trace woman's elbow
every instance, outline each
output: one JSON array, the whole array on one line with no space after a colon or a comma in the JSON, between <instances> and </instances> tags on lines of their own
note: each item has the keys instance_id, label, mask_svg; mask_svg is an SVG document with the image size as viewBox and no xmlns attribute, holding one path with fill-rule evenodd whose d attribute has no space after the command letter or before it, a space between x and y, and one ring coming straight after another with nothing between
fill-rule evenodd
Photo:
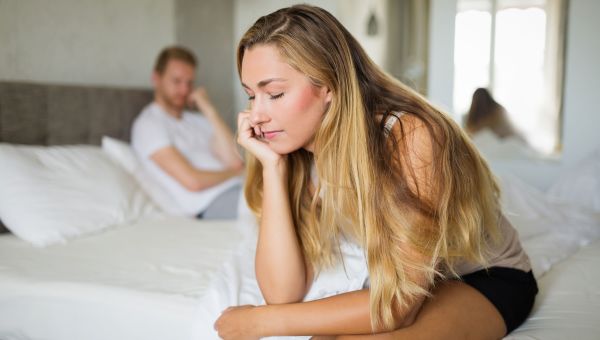
<instances>
[{"instance_id":1,"label":"woman's elbow","mask_svg":"<svg viewBox=\"0 0 600 340\"><path fill-rule=\"evenodd\" d=\"M286 293L281 294L263 294L263 296L267 305L289 304L302 302L304 298L304 294Z\"/></svg>"}]
</instances>

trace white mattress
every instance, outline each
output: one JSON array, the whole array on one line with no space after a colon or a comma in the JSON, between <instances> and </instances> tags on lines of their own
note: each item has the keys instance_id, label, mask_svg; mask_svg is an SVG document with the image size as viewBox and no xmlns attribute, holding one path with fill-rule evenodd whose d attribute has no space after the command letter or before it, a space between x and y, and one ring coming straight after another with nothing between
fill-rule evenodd
<instances>
[{"instance_id":1,"label":"white mattress","mask_svg":"<svg viewBox=\"0 0 600 340\"><path fill-rule=\"evenodd\" d=\"M581 340L600 340L600 240L596 242L584 247L579 251L564 261L557 264L538 281L540 290L532 313L526 322L505 339L510 340L529 340L533 339L554 340L576 339Z\"/></svg>"},{"instance_id":2,"label":"white mattress","mask_svg":"<svg viewBox=\"0 0 600 340\"><path fill-rule=\"evenodd\" d=\"M190 334L199 300L217 271L241 239L241 235L233 221L201 221L172 217L160 217L145 220L97 235L74 241L64 245L52 246L44 249L34 248L10 234L0 235L0 339L116 339L186 339Z\"/></svg>"}]
</instances>

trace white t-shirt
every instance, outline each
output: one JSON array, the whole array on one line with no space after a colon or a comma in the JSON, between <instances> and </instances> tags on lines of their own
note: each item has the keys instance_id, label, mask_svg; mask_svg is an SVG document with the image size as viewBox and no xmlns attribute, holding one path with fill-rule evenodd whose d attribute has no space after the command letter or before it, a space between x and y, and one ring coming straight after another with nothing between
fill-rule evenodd
<instances>
[{"instance_id":1,"label":"white t-shirt","mask_svg":"<svg viewBox=\"0 0 600 340\"><path fill-rule=\"evenodd\" d=\"M235 177L217 185L201 191L193 192L188 190L163 170L150 158L153 153L165 147L173 146L196 168L209 171L218 171L225 170L224 164L216 157L212 151L213 128L209 121L200 114L184 111L180 119L173 117L160 107L157 103L154 102L146 106L134 122L131 135L132 146L143 167L150 173L151 177L164 187L171 197L187 215L194 216L201 212L220 194L240 182L240 178Z\"/></svg>"}]
</instances>

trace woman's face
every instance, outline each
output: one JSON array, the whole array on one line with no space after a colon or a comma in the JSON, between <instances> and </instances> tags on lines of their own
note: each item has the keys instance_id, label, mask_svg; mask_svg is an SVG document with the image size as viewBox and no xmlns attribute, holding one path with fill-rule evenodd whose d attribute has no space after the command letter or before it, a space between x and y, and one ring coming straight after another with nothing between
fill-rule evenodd
<instances>
[{"instance_id":1,"label":"woman's face","mask_svg":"<svg viewBox=\"0 0 600 340\"><path fill-rule=\"evenodd\" d=\"M269 45L257 45L245 51L242 62L241 77L242 85L249 97L250 105L250 123L272 150L280 154L287 154L302 148L312 152L314 136L321 122L332 96L328 88L314 86L307 76L297 71L284 61L277 48Z\"/></svg>"}]
</instances>

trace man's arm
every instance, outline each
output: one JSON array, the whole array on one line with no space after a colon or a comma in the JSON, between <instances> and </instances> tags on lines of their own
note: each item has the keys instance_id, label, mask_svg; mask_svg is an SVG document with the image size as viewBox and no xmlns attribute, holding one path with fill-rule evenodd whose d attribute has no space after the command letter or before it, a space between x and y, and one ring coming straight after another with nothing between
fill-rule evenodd
<instances>
[{"instance_id":1,"label":"man's arm","mask_svg":"<svg viewBox=\"0 0 600 340\"><path fill-rule=\"evenodd\" d=\"M241 159L231 130L223 120L218 112L210 100L204 88L200 87L193 92L190 96L190 100L195 103L198 108L210 122L214 130L214 134L212 146L212 151L227 167L236 169L242 167L243 163Z\"/></svg>"},{"instance_id":2,"label":"man's arm","mask_svg":"<svg viewBox=\"0 0 600 340\"><path fill-rule=\"evenodd\" d=\"M150 157L159 167L183 186L190 191L199 191L213 186L223 182L228 179L241 174L243 168L231 169L220 171L208 171L200 170L191 165L185 157L173 146L169 146L160 149L153 153Z\"/></svg>"}]
</instances>

